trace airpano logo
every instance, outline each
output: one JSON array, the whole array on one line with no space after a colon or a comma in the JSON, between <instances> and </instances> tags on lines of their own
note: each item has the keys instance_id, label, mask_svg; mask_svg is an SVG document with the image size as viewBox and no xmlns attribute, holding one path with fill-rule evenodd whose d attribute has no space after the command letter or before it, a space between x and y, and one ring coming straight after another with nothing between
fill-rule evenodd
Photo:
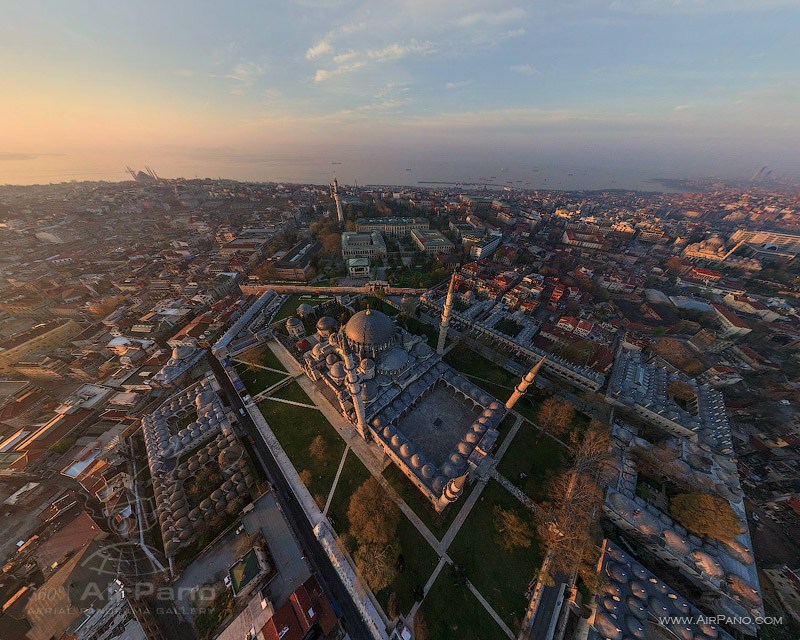
<instances>
[{"instance_id":1,"label":"airpano logo","mask_svg":"<svg viewBox=\"0 0 800 640\"><path fill-rule=\"evenodd\" d=\"M702 624L713 625L748 626L757 625L757 626L768 625L783 625L783 616L728 616L724 615L710 616L701 615L697 616L675 616L661 617L657 618L659 624L667 626L672 625L698 625Z\"/></svg>"}]
</instances>

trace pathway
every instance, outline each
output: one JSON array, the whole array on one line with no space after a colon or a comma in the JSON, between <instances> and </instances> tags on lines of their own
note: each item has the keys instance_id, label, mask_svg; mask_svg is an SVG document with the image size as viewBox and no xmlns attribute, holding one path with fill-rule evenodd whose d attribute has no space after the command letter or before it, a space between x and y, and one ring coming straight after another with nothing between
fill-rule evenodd
<instances>
[{"instance_id":1,"label":"pathway","mask_svg":"<svg viewBox=\"0 0 800 640\"><path fill-rule=\"evenodd\" d=\"M518 487L510 481L503 475L493 468L490 473L491 477L499 482L503 487L523 504L527 508L533 513L537 513L539 509L538 505Z\"/></svg>"},{"instance_id":2,"label":"pathway","mask_svg":"<svg viewBox=\"0 0 800 640\"><path fill-rule=\"evenodd\" d=\"M263 398L253 398L257 402L261 400L267 400L284 403L300 407L312 409L319 409L316 405L304 403L296 401L281 398L273 396L267 396Z\"/></svg>"},{"instance_id":3,"label":"pathway","mask_svg":"<svg viewBox=\"0 0 800 640\"><path fill-rule=\"evenodd\" d=\"M514 634L499 615L491 606L469 580L466 580L466 585L472 593L478 600L492 617L497 624L510 639L514 640L516 637Z\"/></svg>"},{"instance_id":4,"label":"pathway","mask_svg":"<svg viewBox=\"0 0 800 640\"><path fill-rule=\"evenodd\" d=\"M350 444L347 444L342 456L326 503L323 512L323 516L327 517L327 514L335 491L350 448Z\"/></svg>"}]
</instances>

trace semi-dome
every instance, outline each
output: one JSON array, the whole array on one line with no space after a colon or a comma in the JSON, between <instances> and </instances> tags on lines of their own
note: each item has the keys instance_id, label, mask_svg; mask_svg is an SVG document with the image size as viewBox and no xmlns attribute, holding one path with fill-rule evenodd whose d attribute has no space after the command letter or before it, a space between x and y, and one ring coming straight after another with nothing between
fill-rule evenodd
<instances>
[{"instance_id":1,"label":"semi-dome","mask_svg":"<svg viewBox=\"0 0 800 640\"><path fill-rule=\"evenodd\" d=\"M391 319L385 314L377 310L367 309L355 314L346 324L345 331L347 337L350 341L362 346L380 346L391 342L394 336L395 328Z\"/></svg>"},{"instance_id":2,"label":"semi-dome","mask_svg":"<svg viewBox=\"0 0 800 640\"><path fill-rule=\"evenodd\" d=\"M329 335L334 332L338 329L338 325L337 321L333 318L329 316L323 316L318 320L316 325L317 331L324 335Z\"/></svg>"}]
</instances>

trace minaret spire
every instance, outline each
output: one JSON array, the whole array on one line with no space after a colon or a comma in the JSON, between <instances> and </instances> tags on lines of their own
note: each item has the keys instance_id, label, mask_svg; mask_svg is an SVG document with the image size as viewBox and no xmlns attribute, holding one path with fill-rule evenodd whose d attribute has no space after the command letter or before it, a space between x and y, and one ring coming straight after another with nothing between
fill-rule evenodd
<instances>
[{"instance_id":1,"label":"minaret spire","mask_svg":"<svg viewBox=\"0 0 800 640\"><path fill-rule=\"evenodd\" d=\"M521 380L515 387L514 391L506 403L505 408L510 411L520 398L526 393L527 389L534 381L536 375L547 358L542 357Z\"/></svg>"},{"instance_id":2,"label":"minaret spire","mask_svg":"<svg viewBox=\"0 0 800 640\"><path fill-rule=\"evenodd\" d=\"M447 337L450 316L453 300L456 273L454 272L451 277L445 302L444 304L439 336L437 346L437 353L441 355L444 351Z\"/></svg>"},{"instance_id":3,"label":"minaret spire","mask_svg":"<svg viewBox=\"0 0 800 640\"><path fill-rule=\"evenodd\" d=\"M345 337L340 334L339 338L340 354L342 358L346 374L347 387L352 399L356 415L356 427L360 434L364 439L368 439L368 432L366 422L366 415L363 397L361 394L361 386L356 367L355 360Z\"/></svg>"},{"instance_id":4,"label":"minaret spire","mask_svg":"<svg viewBox=\"0 0 800 640\"><path fill-rule=\"evenodd\" d=\"M336 177L334 177L333 186L333 195L336 207L338 223L343 226L344 220L344 216L338 189L338 181Z\"/></svg>"}]
</instances>

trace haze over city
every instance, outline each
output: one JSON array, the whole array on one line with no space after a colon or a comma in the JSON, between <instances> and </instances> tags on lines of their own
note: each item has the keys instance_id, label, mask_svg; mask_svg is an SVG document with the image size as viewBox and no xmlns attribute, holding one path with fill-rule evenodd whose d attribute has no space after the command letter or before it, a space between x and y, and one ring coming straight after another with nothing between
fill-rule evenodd
<instances>
[{"instance_id":1,"label":"haze over city","mask_svg":"<svg viewBox=\"0 0 800 640\"><path fill-rule=\"evenodd\" d=\"M653 177L686 178L709 176L745 178L767 164L779 175L797 176L800 166L797 148L800 43L796 37L800 8L792 1L703 0L680 2L634 0L537 3L429 0L394 3L302 0L288 3L241 2L232 8L209 2L79 2L3 3L1 72L8 88L0 105L0 183L21 184L79 179L125 179L124 165L150 164L164 177L212 177L329 182L335 167L340 179L365 183L414 183L419 180L469 181L492 177L553 188L642 187Z\"/></svg>"}]
</instances>

